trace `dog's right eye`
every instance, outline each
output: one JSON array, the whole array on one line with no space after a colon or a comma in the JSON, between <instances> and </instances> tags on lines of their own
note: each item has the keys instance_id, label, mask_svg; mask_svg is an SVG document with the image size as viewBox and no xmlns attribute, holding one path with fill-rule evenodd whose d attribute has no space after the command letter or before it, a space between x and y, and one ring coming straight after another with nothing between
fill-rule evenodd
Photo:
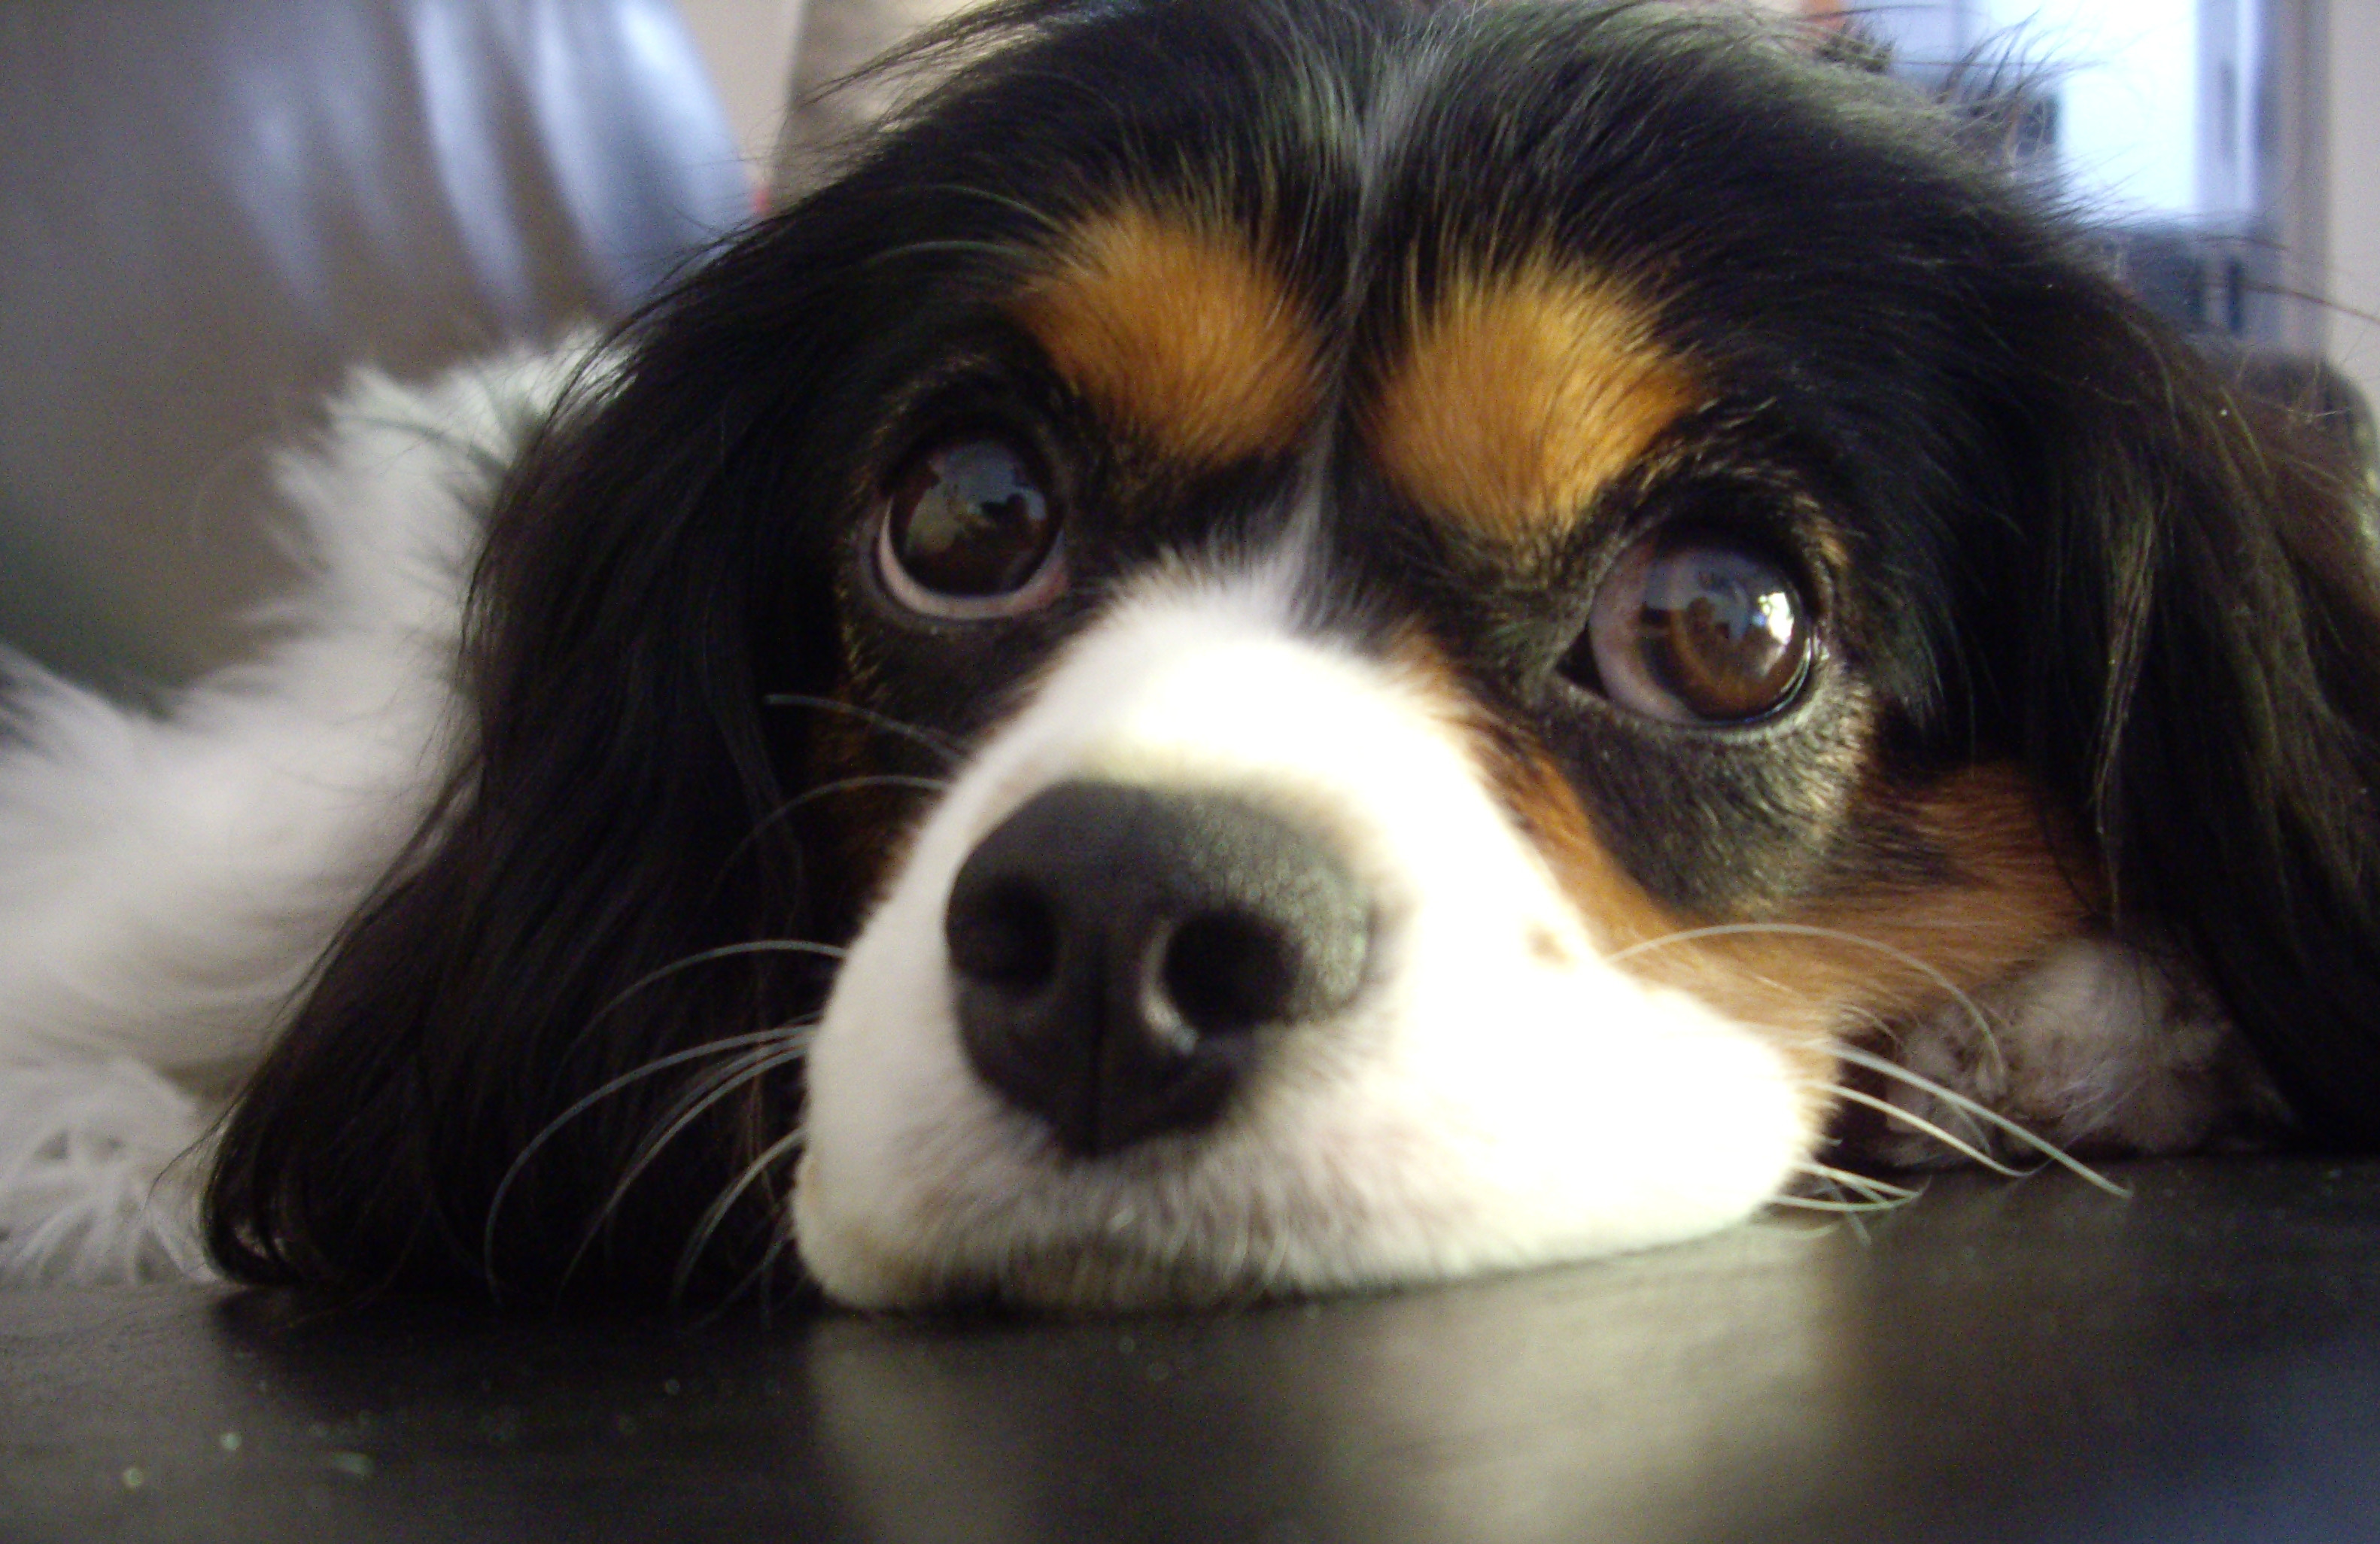
<instances>
[{"instance_id":1,"label":"dog's right eye","mask_svg":"<svg viewBox=\"0 0 2380 1544\"><path fill-rule=\"evenodd\" d=\"M888 492L877 545L877 568L885 591L898 603L923 615L960 621L1017 615L1045 604L1064 590L1065 571L1060 512L1031 460L1001 439L978 436L941 441L913 458Z\"/></svg>"},{"instance_id":2,"label":"dog's right eye","mask_svg":"<svg viewBox=\"0 0 2380 1544\"><path fill-rule=\"evenodd\" d=\"M1773 713L1793 699L1807 677L1818 645L1805 594L1783 564L1758 547L1719 537L1663 532L1639 541L1622 556L1596 595L1586 631L1564 661L1563 673L1633 711L1672 723L1705 725L1746 723Z\"/></svg>"}]
</instances>

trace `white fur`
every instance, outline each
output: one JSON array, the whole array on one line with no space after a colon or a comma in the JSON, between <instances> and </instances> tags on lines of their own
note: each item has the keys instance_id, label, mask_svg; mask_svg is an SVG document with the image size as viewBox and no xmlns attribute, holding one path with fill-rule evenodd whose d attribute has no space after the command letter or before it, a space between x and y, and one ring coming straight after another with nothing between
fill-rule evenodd
<instances>
[{"instance_id":1,"label":"white fur","mask_svg":"<svg viewBox=\"0 0 2380 1544\"><path fill-rule=\"evenodd\" d=\"M313 577L305 593L263 619L273 637L257 659L204 680L159 718L127 709L16 660L0 675L0 1280L125 1278L199 1267L189 1231L196 1162L159 1187L169 1162L197 1139L267 1047L325 947L421 821L455 753L454 673L460 604L492 479L569 380L581 349L494 359L417 390L361 372L332 407L332 429L317 453L285 458L278 478Z\"/></svg>"},{"instance_id":2,"label":"white fur","mask_svg":"<svg viewBox=\"0 0 2380 1544\"><path fill-rule=\"evenodd\" d=\"M893 1307L985 1285L1050 1305L1126 1305L1260 1287L1308 1289L1434 1278L1647 1246L1710 1230L1752 1212L1777 1191L1812 1138L1806 1100L1768 1036L1601 963L1595 932L1489 796L1439 693L1329 641L1298 636L1288 565L1250 574L1149 583L1072 647L1013 723L977 757L923 829L893 890L853 946L809 1055L810 1116L795 1202L803 1257L831 1293L848 1303ZM1164 788L1230 788L1333 833L1378 907L1370 985L1336 1020L1299 1027L1219 1127L1090 1162L1063 1159L1037 1125L980 1086L962 1059L947 979L941 918L955 873L978 841L1041 788L1086 776Z\"/></svg>"},{"instance_id":3,"label":"white fur","mask_svg":"<svg viewBox=\"0 0 2380 1544\"><path fill-rule=\"evenodd\" d=\"M0 1068L0 1251L9 1283L115 1284L208 1273L193 1222L204 1155L198 1149L212 1111L210 1103L143 1062L118 1056L18 1064Z\"/></svg>"},{"instance_id":4,"label":"white fur","mask_svg":"<svg viewBox=\"0 0 2380 1544\"><path fill-rule=\"evenodd\" d=\"M1945 1003L1929 1015L1897 1028L1888 1050L1896 1064L2014 1121L2059 1147L2094 1153L2141 1154L2182 1151L2286 1124L2285 1106L2252 1052L2211 994L2180 962L2101 938L2077 938L2064 942L2027 970L1968 1003ZM1982 1148L2020 1161L2035 1158L2038 1151L1912 1085L1894 1083L1882 1091L1892 1105ZM1924 1130L1895 1121L1864 1156L1902 1165L1942 1161L1950 1152Z\"/></svg>"}]
</instances>

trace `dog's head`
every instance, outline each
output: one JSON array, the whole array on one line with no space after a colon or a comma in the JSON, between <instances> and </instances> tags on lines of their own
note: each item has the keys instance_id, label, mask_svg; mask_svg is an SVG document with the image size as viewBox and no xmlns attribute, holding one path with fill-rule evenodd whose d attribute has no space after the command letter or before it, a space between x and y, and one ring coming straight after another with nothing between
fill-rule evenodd
<instances>
[{"instance_id":1,"label":"dog's head","mask_svg":"<svg viewBox=\"0 0 2380 1544\"><path fill-rule=\"evenodd\" d=\"M803 1263L848 1302L1143 1303L1409 1280L1636 1246L1723 1225L1821 1169L1845 1052L2018 983L2080 939L2152 949L2219 998L2314 1135L2380 1135L2370 777L2379 642L2357 511L2045 221L1898 87L1743 17L1645 6L1040 0L940 40L956 67L834 181L717 257L631 332L618 372L558 418L512 479L480 581L474 757L416 855L351 930L228 1134L212 1198L217 1252L248 1275L726 1289Z\"/></svg>"}]
</instances>

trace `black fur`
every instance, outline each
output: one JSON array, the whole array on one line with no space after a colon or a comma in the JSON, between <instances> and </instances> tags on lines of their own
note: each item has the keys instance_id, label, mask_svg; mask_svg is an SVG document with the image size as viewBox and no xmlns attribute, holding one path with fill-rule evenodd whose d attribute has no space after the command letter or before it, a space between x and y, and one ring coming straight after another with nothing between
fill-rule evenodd
<instances>
[{"instance_id":1,"label":"black fur","mask_svg":"<svg viewBox=\"0 0 2380 1544\"><path fill-rule=\"evenodd\" d=\"M1586 800L1643 836L1623 853L1647 886L1713 916L1756 913L1764 896L1712 880L1728 847L1810 883L1897 857L1848 825L1850 745L1877 744L1909 784L1982 758L2014 759L2104 857L2118 930L2196 959L2318 1143L2380 1144L2380 892L2372 870L2380 642L2363 488L2292 447L2302 424L2254 407L2097 271L2087 249L1969 152L1945 115L1793 30L1643 6L1437 5L1381 0L1034 0L936 35L905 64L943 77L834 183L754 229L625 331L625 375L556 419L502 492L476 589L467 670L479 740L439 819L334 950L302 1014L231 1120L209 1196L212 1246L237 1277L337 1283L462 1282L544 1298L568 1290L706 1298L797 1280L782 1218L791 1158L769 1163L704 1238L696 1221L799 1115L798 1068L783 1065L697 1110L706 1058L632 1079L655 1060L814 1013L830 971L802 953L702 954L762 941L847 939L916 794L787 802L834 769L935 773L932 752L806 699L834 694L965 744L1096 600L1099 579L1230 525L1259 527L1288 468L1254 463L1196 484L1083 421L993 306L1039 239L1123 188L1191 186L1249 225L1345 343L1334 371L1356 399L1401 323L1405 260L1425 299L1446 269L1536 237L1655 296L1665 344L1725 390L1717 449L1672 446L1676 479L1746 478L1827 509L1856 562L1828 581L1856 690L1755 752L1685 748L1546 695L1597 553L1549 553L1535 574L1487 576L1378 489L1350 448L1333 475L1347 615L1419 614L1567 765ZM1084 479L1151 516L1099 549L1070 607L963 643L890 626L866 590L851 531L951 375L1017 402ZM1368 192L1317 113L1374 114L1390 67L1421 70L1413 151ZM1670 830L1648 817L1682 786L1716 815Z\"/></svg>"}]
</instances>

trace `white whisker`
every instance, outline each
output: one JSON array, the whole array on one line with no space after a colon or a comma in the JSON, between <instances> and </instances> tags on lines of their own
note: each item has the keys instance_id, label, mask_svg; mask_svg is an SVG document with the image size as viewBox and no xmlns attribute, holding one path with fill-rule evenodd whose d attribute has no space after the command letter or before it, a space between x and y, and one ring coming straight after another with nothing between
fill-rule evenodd
<instances>
[{"instance_id":1,"label":"white whisker","mask_svg":"<svg viewBox=\"0 0 2380 1544\"><path fill-rule=\"evenodd\" d=\"M1872 950L1912 969L1938 988L1966 1014L2005 1077L2008 1064L1995 1030L1980 1004L1939 969L1920 957L1879 941L1840 930L1798 923L1746 922L1711 925L1682 930L1628 945L1606 956L1607 963L1615 965L1652 949L1713 937L1745 935L1799 936L1829 940Z\"/></svg>"},{"instance_id":2,"label":"white whisker","mask_svg":"<svg viewBox=\"0 0 2380 1544\"><path fill-rule=\"evenodd\" d=\"M674 1301L681 1296L705 1246L722 1224L735 1200L771 1167L802 1144L806 1128L798 1123L792 1131L768 1145L710 1205L691 1231L674 1274L671 1297Z\"/></svg>"},{"instance_id":3,"label":"white whisker","mask_svg":"<svg viewBox=\"0 0 2380 1544\"><path fill-rule=\"evenodd\" d=\"M856 775L818 784L782 803L758 823L745 840L746 845L796 810L815 801L836 794L874 787L896 787L931 793L944 792L953 784L949 779L890 773Z\"/></svg>"},{"instance_id":4,"label":"white whisker","mask_svg":"<svg viewBox=\"0 0 2380 1544\"><path fill-rule=\"evenodd\" d=\"M1850 1046L1836 1046L1833 1052L1840 1059L1927 1093L2004 1133L2110 1195L2130 1198L2130 1189L2109 1179L2017 1122L1980 1103L1893 1063Z\"/></svg>"},{"instance_id":5,"label":"white whisker","mask_svg":"<svg viewBox=\"0 0 2380 1544\"><path fill-rule=\"evenodd\" d=\"M1905 1200L1890 1198L1872 1200L1830 1200L1818 1198L1779 1195L1770 1198L1769 1204L1795 1209L1840 1214L1854 1220L1872 1213L1894 1210L1907 1204Z\"/></svg>"},{"instance_id":6,"label":"white whisker","mask_svg":"<svg viewBox=\"0 0 2380 1544\"><path fill-rule=\"evenodd\" d=\"M816 785L787 801L771 815L772 820L820 798L842 792L870 787L899 787L929 792L942 792L952 786L951 779L885 773L853 776Z\"/></svg>"},{"instance_id":7,"label":"white whisker","mask_svg":"<svg viewBox=\"0 0 2380 1544\"><path fill-rule=\"evenodd\" d=\"M817 799L838 793L876 786L892 786L939 793L952 786L949 779L887 773L858 775L815 785L778 806L757 822L731 854L731 862L791 814Z\"/></svg>"},{"instance_id":8,"label":"white whisker","mask_svg":"<svg viewBox=\"0 0 2380 1544\"><path fill-rule=\"evenodd\" d=\"M845 714L882 731L909 740L954 763L963 758L962 750L943 736L932 731L862 707L833 699L804 694L784 693L764 696L763 704L772 707L803 707Z\"/></svg>"},{"instance_id":9,"label":"white whisker","mask_svg":"<svg viewBox=\"0 0 2380 1544\"><path fill-rule=\"evenodd\" d=\"M1856 1237L1864 1246L1870 1241L1862 1215L1856 1213L1847 1213L1844 1217ZM1820 1180L1825 1188L1825 1195L1820 1198L1841 1202L1847 1198L1842 1188L1829 1178ZM1797 1191L1791 1193L1807 1198L1805 1193ZM1873 1202L1875 1198L1866 1198Z\"/></svg>"},{"instance_id":10,"label":"white whisker","mask_svg":"<svg viewBox=\"0 0 2380 1544\"><path fill-rule=\"evenodd\" d=\"M740 1277L733 1287L719 1296L715 1313L724 1313L729 1306L738 1300L757 1283L764 1280L793 1239L790 1228L781 1228L774 1233L753 1267ZM770 1299L764 1296L761 1300L763 1323L768 1322Z\"/></svg>"},{"instance_id":11,"label":"white whisker","mask_svg":"<svg viewBox=\"0 0 2380 1544\"><path fill-rule=\"evenodd\" d=\"M1833 1185L1868 1193L1870 1198L1901 1203L1916 1198L1922 1192L1922 1187L1907 1186L1805 1159L1793 1166L1798 1170Z\"/></svg>"},{"instance_id":12,"label":"white whisker","mask_svg":"<svg viewBox=\"0 0 2380 1544\"><path fill-rule=\"evenodd\" d=\"M639 1143L636 1153L582 1233L582 1239L556 1280L566 1283L637 1181L671 1144L708 1111L731 1095L777 1069L802 1060L808 1054L809 1035L804 1031L796 1043L748 1052L724 1069L705 1076L680 1101L682 1108L670 1112L660 1128ZM704 1080L713 1085L706 1088L699 1087Z\"/></svg>"},{"instance_id":13,"label":"white whisker","mask_svg":"<svg viewBox=\"0 0 2380 1544\"><path fill-rule=\"evenodd\" d=\"M688 968L722 959L759 954L798 954L841 961L848 951L838 946L800 940L760 940L716 947L687 955L648 973L607 1001L588 1021L590 1028L631 998L658 982Z\"/></svg>"},{"instance_id":14,"label":"white whisker","mask_svg":"<svg viewBox=\"0 0 2380 1544\"><path fill-rule=\"evenodd\" d=\"M1832 1085L1828 1090L1836 1097L1872 1109L1927 1135L1960 1155L1979 1165L2007 1177L2022 1178L2038 1171L2009 1165L1979 1147L1961 1139L1939 1125L1876 1096L1840 1085Z\"/></svg>"},{"instance_id":15,"label":"white whisker","mask_svg":"<svg viewBox=\"0 0 2380 1544\"><path fill-rule=\"evenodd\" d=\"M806 1031L806 1026L782 1026L713 1040L656 1058L613 1078L572 1102L531 1137L512 1161L491 1198L483 1228L482 1266L492 1296L500 1295L500 1285L493 1271L493 1242L501 1212L511 1189L528 1164L564 1127L589 1109L637 1082L701 1058L753 1049Z\"/></svg>"},{"instance_id":16,"label":"white whisker","mask_svg":"<svg viewBox=\"0 0 2380 1544\"><path fill-rule=\"evenodd\" d=\"M1848 1010L1852 1015L1865 1022L1879 1036L1899 1045L1902 1039L1890 1024L1879 1015L1868 1009L1854 1006ZM1970 1128L1964 1139L1977 1146L1987 1145L1991 1140L1989 1130L1967 1110L1954 1107L1951 1112ZM1831 1088L1839 1086L1828 1085Z\"/></svg>"}]
</instances>

